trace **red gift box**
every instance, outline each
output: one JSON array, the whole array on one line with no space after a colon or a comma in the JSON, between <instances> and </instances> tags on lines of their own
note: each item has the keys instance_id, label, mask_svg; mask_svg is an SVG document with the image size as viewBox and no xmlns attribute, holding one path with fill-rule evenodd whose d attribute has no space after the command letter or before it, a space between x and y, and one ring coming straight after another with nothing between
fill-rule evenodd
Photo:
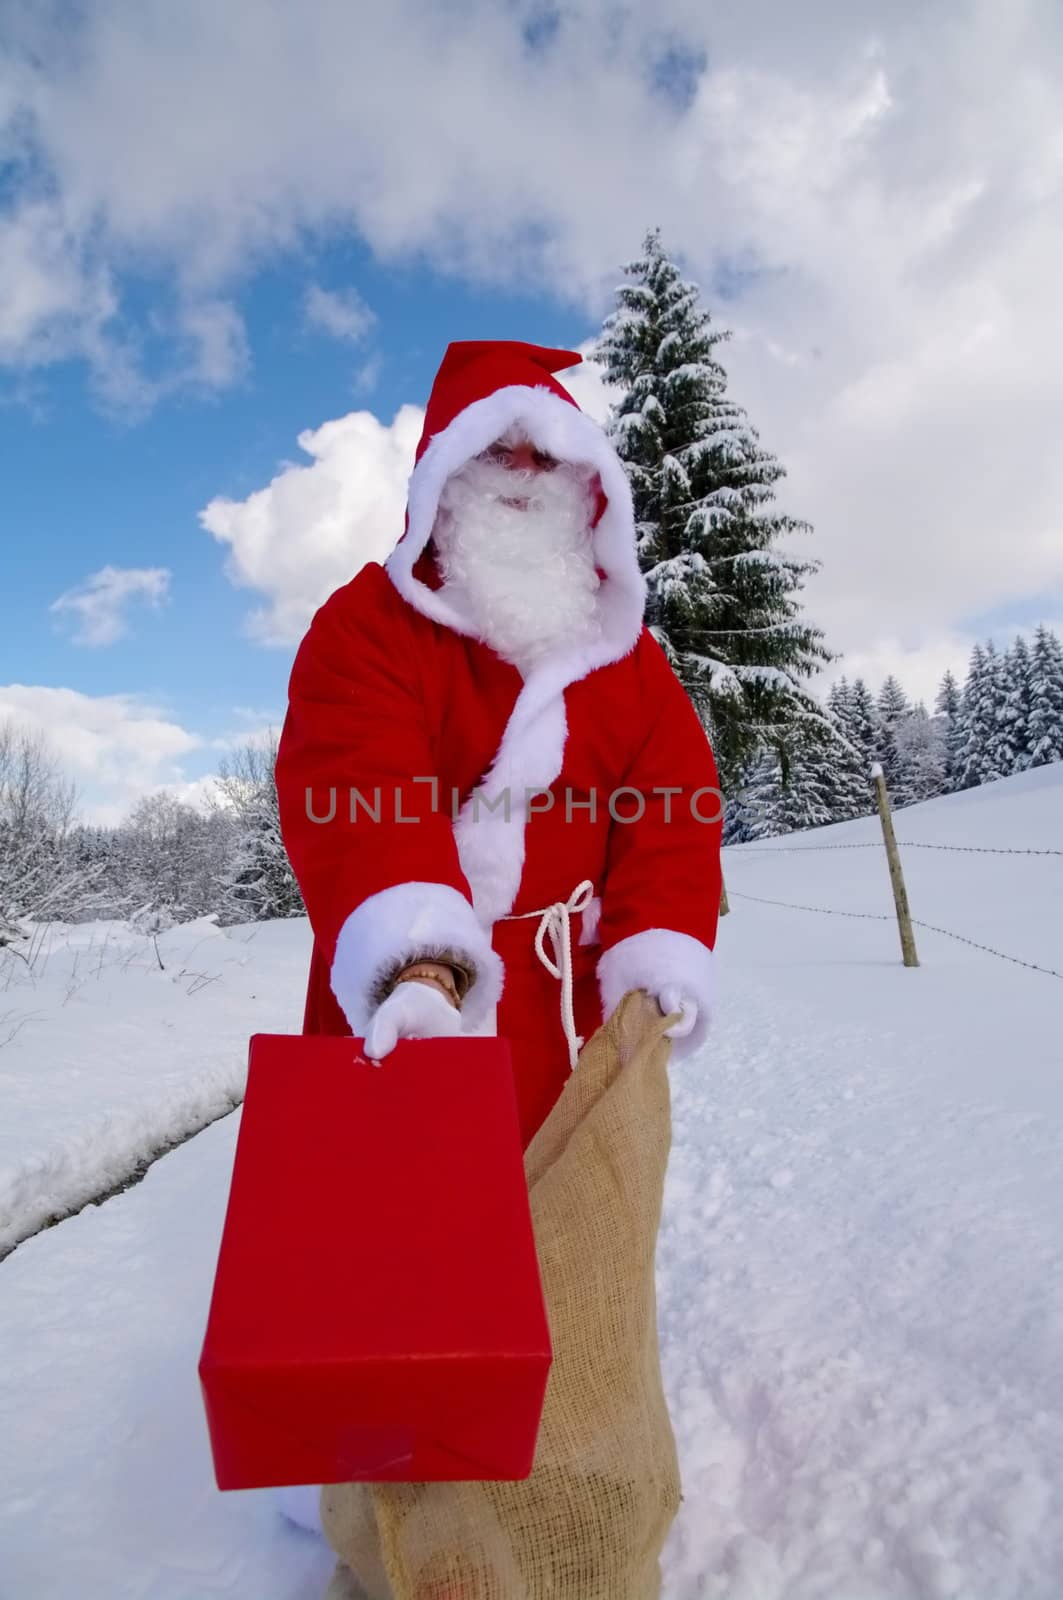
<instances>
[{"instance_id":1,"label":"red gift box","mask_svg":"<svg viewBox=\"0 0 1063 1600\"><path fill-rule=\"evenodd\" d=\"M256 1035L251 1041L247 1087L213 1292L199 1369L219 1489L356 1481L428 1481L523 1478L530 1473L552 1352L532 1230L508 1043L491 1037L402 1041L378 1066L363 1057L361 1041L347 1038Z\"/></svg>"}]
</instances>

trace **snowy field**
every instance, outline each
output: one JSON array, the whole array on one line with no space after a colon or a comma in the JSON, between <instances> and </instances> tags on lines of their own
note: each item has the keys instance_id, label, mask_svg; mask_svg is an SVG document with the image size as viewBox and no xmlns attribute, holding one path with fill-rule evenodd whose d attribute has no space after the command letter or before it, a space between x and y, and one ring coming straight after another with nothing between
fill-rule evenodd
<instances>
[{"instance_id":1,"label":"snowy field","mask_svg":"<svg viewBox=\"0 0 1063 1600\"><path fill-rule=\"evenodd\" d=\"M674 1071L675 1142L659 1256L662 1349L687 1498L666 1554L666 1600L1056 1600L1063 1591L1063 977L1063 939L1063 767L1053 767L899 813L912 915L971 941L917 927L920 969L901 967L885 862L878 841L873 819L726 852L732 913L721 926L718 1023L704 1053ZM309 940L301 922L220 931L203 923L150 940L109 927L55 930L27 962L0 955L0 1239L22 1241L0 1265L0 1600L319 1600L333 1562L323 1544L279 1519L269 1494L215 1491L196 1372L239 1115L221 1115L239 1094L248 1033L298 1028ZM150 1166L144 1181L41 1232L41 1222L123 1182L162 1146L212 1123Z\"/></svg>"},{"instance_id":2,"label":"snowy field","mask_svg":"<svg viewBox=\"0 0 1063 1600\"><path fill-rule=\"evenodd\" d=\"M248 1032L298 1032L303 1012L299 971L309 960L310 938L306 922L264 924L220 930L205 918L151 938L133 933L120 922L42 929L21 954L0 950L0 1089L4 1098L0 1133L0 1255L52 1217L68 1212L124 1180L138 1161L233 1109L242 1098Z\"/></svg>"}]
</instances>

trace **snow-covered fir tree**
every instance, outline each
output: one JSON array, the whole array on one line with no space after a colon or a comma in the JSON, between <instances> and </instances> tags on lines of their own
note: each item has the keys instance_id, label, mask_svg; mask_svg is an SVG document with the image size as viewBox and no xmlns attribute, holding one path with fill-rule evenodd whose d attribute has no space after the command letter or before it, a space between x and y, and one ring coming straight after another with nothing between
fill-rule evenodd
<instances>
[{"instance_id":1,"label":"snow-covered fir tree","mask_svg":"<svg viewBox=\"0 0 1063 1600\"><path fill-rule=\"evenodd\" d=\"M847 730L850 739L862 753L868 773L873 763L880 760L880 749L877 712L874 699L865 681L858 676L850 686L847 703Z\"/></svg>"},{"instance_id":2,"label":"snow-covered fir tree","mask_svg":"<svg viewBox=\"0 0 1063 1600\"><path fill-rule=\"evenodd\" d=\"M909 709L907 698L899 682L892 674L885 679L875 704L876 758L882 765L887 787L894 804L904 804L905 782L897 735L898 725Z\"/></svg>"},{"instance_id":3,"label":"snow-covered fir tree","mask_svg":"<svg viewBox=\"0 0 1063 1600\"><path fill-rule=\"evenodd\" d=\"M972 649L968 673L961 701L958 788L966 789L1006 776L996 765L997 727L998 704L1001 686L997 665L997 652L991 644L976 643Z\"/></svg>"},{"instance_id":4,"label":"snow-covered fir tree","mask_svg":"<svg viewBox=\"0 0 1063 1600\"><path fill-rule=\"evenodd\" d=\"M946 759L944 730L939 719L931 718L922 702L910 707L894 724L894 739L897 752L899 777L895 804L900 808L944 793Z\"/></svg>"},{"instance_id":5,"label":"snow-covered fir tree","mask_svg":"<svg viewBox=\"0 0 1063 1600\"><path fill-rule=\"evenodd\" d=\"M876 702L881 721L895 724L909 709L908 697L896 677L890 673L883 683Z\"/></svg>"},{"instance_id":6,"label":"snow-covered fir tree","mask_svg":"<svg viewBox=\"0 0 1063 1600\"><path fill-rule=\"evenodd\" d=\"M1027 760L1029 766L1036 767L1063 760L1063 649L1057 636L1042 624L1035 631L1034 643L1030 652L1028 685L1029 695L1029 713L1027 731Z\"/></svg>"},{"instance_id":7,"label":"snow-covered fir tree","mask_svg":"<svg viewBox=\"0 0 1063 1600\"><path fill-rule=\"evenodd\" d=\"M1019 634L1003 659L1002 675L1004 695L1000 717L1002 730L1012 753L1011 772L1024 771L1029 766L1030 678L1030 656L1026 641Z\"/></svg>"},{"instance_id":8,"label":"snow-covered fir tree","mask_svg":"<svg viewBox=\"0 0 1063 1600\"><path fill-rule=\"evenodd\" d=\"M778 809L782 833L824 826L838 819L836 811L837 799L834 779L837 743L822 726L808 724L783 747L781 753L781 790Z\"/></svg>"},{"instance_id":9,"label":"snow-covered fir tree","mask_svg":"<svg viewBox=\"0 0 1063 1600\"><path fill-rule=\"evenodd\" d=\"M985 751L983 783L1011 775L1017 768L1023 737L1018 721L1020 714L1018 707L1013 704L1007 655L999 651L992 640L987 640L985 646L987 680L991 702L991 725Z\"/></svg>"},{"instance_id":10,"label":"snow-covered fir tree","mask_svg":"<svg viewBox=\"0 0 1063 1600\"><path fill-rule=\"evenodd\" d=\"M874 803L870 775L872 758L865 746L864 720L866 709L861 709L854 703L854 689L844 676L833 684L826 703L846 737L847 744L835 744L830 780L830 800L833 821L840 821L871 813Z\"/></svg>"},{"instance_id":11,"label":"snow-covered fir tree","mask_svg":"<svg viewBox=\"0 0 1063 1600\"><path fill-rule=\"evenodd\" d=\"M940 685L935 703L935 712L941 728L943 759L943 792L950 792L959 787L958 779L962 733L960 718L961 708L961 691L950 669L946 671Z\"/></svg>"},{"instance_id":12,"label":"snow-covered fir tree","mask_svg":"<svg viewBox=\"0 0 1063 1600\"><path fill-rule=\"evenodd\" d=\"M763 749L747 763L743 778L726 804L723 837L724 845L744 843L772 836L779 831L776 805L779 788L779 759L776 750Z\"/></svg>"},{"instance_id":13,"label":"snow-covered fir tree","mask_svg":"<svg viewBox=\"0 0 1063 1600\"><path fill-rule=\"evenodd\" d=\"M593 357L620 393L610 431L631 478L640 562L649 582L647 621L664 648L713 739L725 790L733 788L752 755L763 745L783 745L796 724L810 719L830 722L807 687L807 681L829 657L821 631L803 619L799 603L804 580L817 564L782 552L779 542L808 528L772 504L783 467L763 449L742 408L730 399L716 348L730 335L714 326L694 284L685 281L653 231L617 293L618 307L606 321Z\"/></svg>"},{"instance_id":14,"label":"snow-covered fir tree","mask_svg":"<svg viewBox=\"0 0 1063 1600\"><path fill-rule=\"evenodd\" d=\"M736 800L732 827L725 835L726 843L738 843L823 826L840 819L835 811L834 764L837 758L838 742L821 722L806 726L801 736L791 739L789 745L766 747L751 763Z\"/></svg>"}]
</instances>

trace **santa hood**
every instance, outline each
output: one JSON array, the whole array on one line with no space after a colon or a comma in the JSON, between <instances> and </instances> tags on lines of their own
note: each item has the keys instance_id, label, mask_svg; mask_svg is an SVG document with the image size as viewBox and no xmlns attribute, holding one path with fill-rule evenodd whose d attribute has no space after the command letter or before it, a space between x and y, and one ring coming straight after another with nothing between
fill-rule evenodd
<instances>
[{"instance_id":1,"label":"santa hood","mask_svg":"<svg viewBox=\"0 0 1063 1600\"><path fill-rule=\"evenodd\" d=\"M589 464L598 472L604 501L593 534L593 553L602 581L596 597L602 636L566 662L567 682L628 653L640 636L646 589L637 561L630 487L623 466L601 427L583 412L553 374L582 362L579 352L544 348L513 341L465 341L449 345L434 383L409 488L406 532L386 566L398 591L421 613L459 632L472 635L472 624L429 582L419 562L429 543L446 480L515 425L538 447L560 461Z\"/></svg>"},{"instance_id":2,"label":"santa hood","mask_svg":"<svg viewBox=\"0 0 1063 1600\"><path fill-rule=\"evenodd\" d=\"M601 628L594 641L556 649L529 671L491 767L479 788L489 800L507 788L512 798L510 818L467 804L455 825L460 856L480 920L488 925L511 909L518 890L524 856L523 794L551 786L561 771L567 734L564 688L628 654L640 637L645 603L645 584L637 561L631 493L625 470L602 428L582 411L553 374L581 363L580 353L508 341L466 341L449 345L432 389L409 489L406 532L385 566L396 588L419 613L466 636L477 636L470 623L429 580L432 575L420 561L429 543L444 483L451 476L515 425L539 448L561 461L590 464L599 475L604 503L593 531L593 553L602 581L596 597Z\"/></svg>"}]
</instances>

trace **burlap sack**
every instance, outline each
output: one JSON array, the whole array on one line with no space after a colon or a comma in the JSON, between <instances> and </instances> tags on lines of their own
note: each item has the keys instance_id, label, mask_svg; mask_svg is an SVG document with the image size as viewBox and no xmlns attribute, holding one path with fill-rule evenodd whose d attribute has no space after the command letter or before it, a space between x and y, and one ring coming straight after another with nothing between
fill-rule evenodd
<instances>
[{"instance_id":1,"label":"burlap sack","mask_svg":"<svg viewBox=\"0 0 1063 1600\"><path fill-rule=\"evenodd\" d=\"M660 1591L659 1554L680 1500L677 1455L662 1388L657 1340L654 1256L671 1134L665 1020L645 994L630 994L585 1048L560 1100L525 1155L531 1208L555 1352L533 1473L526 1482L331 1486L322 1491L322 1520L331 1544L341 1559L325 1600L345 1600L363 1593L371 1600L656 1600Z\"/></svg>"}]
</instances>

